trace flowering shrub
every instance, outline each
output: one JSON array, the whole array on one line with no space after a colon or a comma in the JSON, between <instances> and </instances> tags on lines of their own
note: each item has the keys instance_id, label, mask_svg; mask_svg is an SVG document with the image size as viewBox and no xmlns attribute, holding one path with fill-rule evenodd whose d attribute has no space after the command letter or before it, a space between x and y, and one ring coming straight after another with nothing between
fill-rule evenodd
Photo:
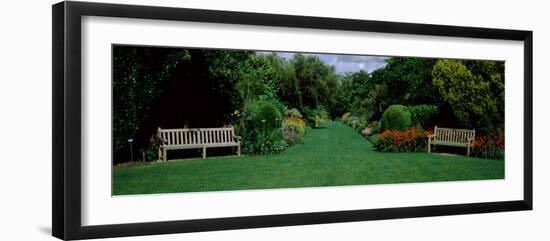
<instances>
[{"instance_id":1,"label":"flowering shrub","mask_svg":"<svg viewBox=\"0 0 550 241\"><path fill-rule=\"evenodd\" d=\"M474 142L473 155L484 158L499 159L504 159L504 146L505 142L504 136L500 135L476 135Z\"/></svg>"},{"instance_id":2,"label":"flowering shrub","mask_svg":"<svg viewBox=\"0 0 550 241\"><path fill-rule=\"evenodd\" d=\"M419 151L425 151L427 147L427 136L432 133L427 131L422 131L415 128L410 128L404 131L398 130L386 130L379 134L374 144L375 148L380 151L387 152L396 152Z\"/></svg>"},{"instance_id":3,"label":"flowering shrub","mask_svg":"<svg viewBox=\"0 0 550 241\"><path fill-rule=\"evenodd\" d=\"M290 130L295 132L301 135L305 134L306 123L305 123L303 119L296 117L292 117L292 116L284 119L282 124L283 130Z\"/></svg>"},{"instance_id":4,"label":"flowering shrub","mask_svg":"<svg viewBox=\"0 0 550 241\"><path fill-rule=\"evenodd\" d=\"M303 119L293 116L291 116L284 119L282 125L282 135L284 140L290 145L299 144L299 143L303 143L303 138L305 134L306 128L306 124Z\"/></svg>"},{"instance_id":5,"label":"flowering shrub","mask_svg":"<svg viewBox=\"0 0 550 241\"><path fill-rule=\"evenodd\" d=\"M254 140L250 143L249 148L252 148L248 153L255 154L274 154L279 153L284 150L289 146L282 138L280 130L274 130L272 131L257 131L255 135L253 136Z\"/></svg>"},{"instance_id":6,"label":"flowering shrub","mask_svg":"<svg viewBox=\"0 0 550 241\"><path fill-rule=\"evenodd\" d=\"M287 109L285 106L285 115L288 116L301 118L303 117L299 110L295 108Z\"/></svg>"},{"instance_id":7,"label":"flowering shrub","mask_svg":"<svg viewBox=\"0 0 550 241\"><path fill-rule=\"evenodd\" d=\"M286 142L283 139L281 131L282 114L280 109L282 105L276 100L268 99L260 99L253 102L241 112L237 110L232 113L232 116L238 118L238 124L236 128L236 134L242 137L241 144L243 153L250 154L259 154L278 153L288 146Z\"/></svg>"}]
</instances>

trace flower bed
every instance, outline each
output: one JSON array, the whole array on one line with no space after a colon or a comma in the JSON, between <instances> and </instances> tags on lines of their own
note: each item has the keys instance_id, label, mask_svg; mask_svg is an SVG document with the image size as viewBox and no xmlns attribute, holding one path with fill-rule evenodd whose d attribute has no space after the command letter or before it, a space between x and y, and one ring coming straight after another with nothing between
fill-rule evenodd
<instances>
[{"instance_id":1,"label":"flower bed","mask_svg":"<svg viewBox=\"0 0 550 241\"><path fill-rule=\"evenodd\" d=\"M293 145L301 143L303 143L303 138L305 134L306 128L306 124L304 120L298 117L294 116L289 116L284 119L282 123L282 134L283 138L289 145Z\"/></svg>"},{"instance_id":2,"label":"flower bed","mask_svg":"<svg viewBox=\"0 0 550 241\"><path fill-rule=\"evenodd\" d=\"M379 134L374 144L375 148L379 151L388 152L412 152L425 151L427 147L427 143L428 137L426 137L432 133L429 131L422 131L415 128L410 128L404 131L398 130L386 130Z\"/></svg>"},{"instance_id":3,"label":"flower bed","mask_svg":"<svg viewBox=\"0 0 550 241\"><path fill-rule=\"evenodd\" d=\"M495 159L499 159L503 160L504 158L505 139L503 135L477 135L474 142L473 155L478 157Z\"/></svg>"}]
</instances>

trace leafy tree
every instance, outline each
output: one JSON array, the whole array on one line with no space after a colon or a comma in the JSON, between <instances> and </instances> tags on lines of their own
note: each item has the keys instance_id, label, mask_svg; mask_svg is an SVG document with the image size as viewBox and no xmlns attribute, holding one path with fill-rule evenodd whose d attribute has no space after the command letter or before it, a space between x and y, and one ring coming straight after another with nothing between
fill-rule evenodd
<instances>
[{"instance_id":1,"label":"leafy tree","mask_svg":"<svg viewBox=\"0 0 550 241\"><path fill-rule=\"evenodd\" d=\"M163 48L146 48L126 46L115 46L113 56L113 147L115 152L126 146L128 138L133 138L138 130L149 115L153 101L164 92L163 86L166 86L177 64L181 62L188 61L190 57L186 50L178 50Z\"/></svg>"},{"instance_id":2,"label":"leafy tree","mask_svg":"<svg viewBox=\"0 0 550 241\"><path fill-rule=\"evenodd\" d=\"M309 56L301 54L296 54L291 61L295 74L296 82L300 94L298 100L298 101L302 110L306 107L314 110L318 105L331 106L336 100L335 93L331 90L336 89L338 84L337 77L334 67L324 63L316 56Z\"/></svg>"},{"instance_id":3,"label":"leafy tree","mask_svg":"<svg viewBox=\"0 0 550 241\"><path fill-rule=\"evenodd\" d=\"M372 77L370 81L370 88L377 84L387 85L387 92L385 96L379 96L384 101L386 105L399 103L404 104L429 103L434 103L434 90L431 84L431 73L434 62L434 59L418 58L393 57L386 60L386 65L382 68L378 69L372 73Z\"/></svg>"},{"instance_id":4,"label":"leafy tree","mask_svg":"<svg viewBox=\"0 0 550 241\"><path fill-rule=\"evenodd\" d=\"M473 61L451 60L438 60L433 69L433 84L441 95L442 99L450 105L453 113L463 127L471 128L479 126L487 131L504 124L504 63L493 61Z\"/></svg>"},{"instance_id":5,"label":"leafy tree","mask_svg":"<svg viewBox=\"0 0 550 241\"><path fill-rule=\"evenodd\" d=\"M258 55L252 55L239 66L240 72L240 78L237 83L236 87L239 92L244 103L245 107L249 106L255 98L263 95L271 97L275 97L278 87L278 86L274 80L277 74L266 57Z\"/></svg>"}]
</instances>

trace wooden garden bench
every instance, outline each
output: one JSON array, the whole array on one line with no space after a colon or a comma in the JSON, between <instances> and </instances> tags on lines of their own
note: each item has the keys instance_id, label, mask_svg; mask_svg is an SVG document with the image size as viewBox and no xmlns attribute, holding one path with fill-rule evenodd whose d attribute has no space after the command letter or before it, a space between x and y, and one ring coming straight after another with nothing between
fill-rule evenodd
<instances>
[{"instance_id":1,"label":"wooden garden bench","mask_svg":"<svg viewBox=\"0 0 550 241\"><path fill-rule=\"evenodd\" d=\"M241 137L234 135L234 127L210 128L206 128L190 129L186 128L180 129L161 129L159 126L157 135L160 140L159 153L158 151L159 160L167 161L167 150L187 149L202 148L202 159L206 158L206 148L217 147L237 147L237 155L241 155L240 144Z\"/></svg>"},{"instance_id":2,"label":"wooden garden bench","mask_svg":"<svg viewBox=\"0 0 550 241\"><path fill-rule=\"evenodd\" d=\"M468 156L470 155L470 151L474 146L475 134L475 130L461 129L443 128L439 128L435 126L433 134L428 136L429 137L428 142L428 153L432 152L431 151L431 145L441 145L462 147L466 147Z\"/></svg>"}]
</instances>

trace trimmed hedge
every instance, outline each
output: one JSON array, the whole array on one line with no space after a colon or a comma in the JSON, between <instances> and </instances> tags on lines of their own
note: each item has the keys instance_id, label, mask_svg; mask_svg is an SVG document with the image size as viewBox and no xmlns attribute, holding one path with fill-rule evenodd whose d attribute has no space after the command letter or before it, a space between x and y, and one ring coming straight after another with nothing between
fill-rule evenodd
<instances>
[{"instance_id":1,"label":"trimmed hedge","mask_svg":"<svg viewBox=\"0 0 550 241\"><path fill-rule=\"evenodd\" d=\"M390 105L384 112L381 119L381 124L382 130L405 130L410 127L412 123L411 118L411 114L408 109L408 108L402 105Z\"/></svg>"},{"instance_id":2,"label":"trimmed hedge","mask_svg":"<svg viewBox=\"0 0 550 241\"><path fill-rule=\"evenodd\" d=\"M423 104L419 105L409 106L408 109L411 115L411 120L414 125L418 125L422 127L426 127L428 121L438 114L439 110L438 106L434 105Z\"/></svg>"}]
</instances>

